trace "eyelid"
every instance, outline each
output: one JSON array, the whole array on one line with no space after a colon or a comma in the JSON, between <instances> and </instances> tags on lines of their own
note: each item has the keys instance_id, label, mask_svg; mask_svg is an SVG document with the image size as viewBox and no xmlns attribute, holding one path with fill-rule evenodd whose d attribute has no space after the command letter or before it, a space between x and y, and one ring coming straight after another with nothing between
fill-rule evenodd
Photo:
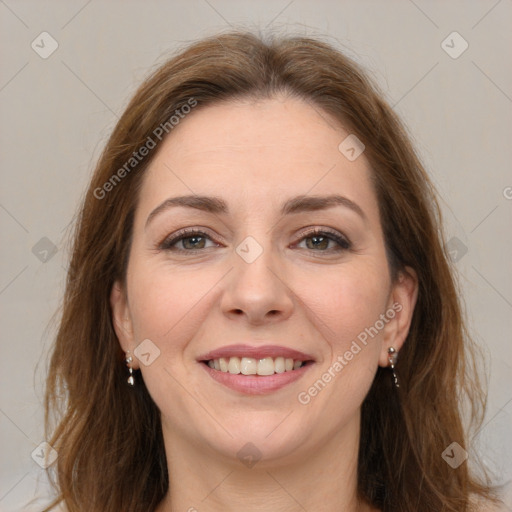
<instances>
[{"instance_id":1,"label":"eyelid","mask_svg":"<svg viewBox=\"0 0 512 512\"><path fill-rule=\"evenodd\" d=\"M185 238L196 236L205 238L209 240L218 245L220 244L216 240L216 238L222 238L219 236L213 236L207 228L203 228L187 227L188 228L183 228L171 234L166 236L157 244L157 248L161 250L170 250L170 246L175 244ZM191 250L174 249L174 251L179 252L194 252Z\"/></svg>"},{"instance_id":2,"label":"eyelid","mask_svg":"<svg viewBox=\"0 0 512 512\"><path fill-rule=\"evenodd\" d=\"M309 237L316 236L328 235L328 238L338 244L338 248L325 251L318 251L319 253L324 252L326 253L346 251L352 249L353 245L351 241L347 236L340 232L331 228L325 227L312 226L305 228L296 238L292 245L296 245ZM219 246L219 242L216 241L217 236L212 236L207 228L186 227L179 230L167 236L157 244L158 249L163 250L171 250L170 248L182 240L190 237L197 236L208 240ZM179 249L173 248L173 252L195 252L195 250ZM196 251L203 251L208 248L198 249Z\"/></svg>"},{"instance_id":3,"label":"eyelid","mask_svg":"<svg viewBox=\"0 0 512 512\"><path fill-rule=\"evenodd\" d=\"M301 238L308 235L318 233L323 233L330 234L345 238L348 242L349 241L348 237L341 232L332 228L320 226L311 226L302 229L304 230L299 234Z\"/></svg>"},{"instance_id":4,"label":"eyelid","mask_svg":"<svg viewBox=\"0 0 512 512\"><path fill-rule=\"evenodd\" d=\"M343 233L328 227L318 227L316 226L314 227L305 228L301 233L294 243L295 244L300 242L306 238L316 235L320 236L323 235L330 235L334 241L338 242L342 242L349 247L340 247L340 251L342 249L348 250L351 249L353 245L350 239Z\"/></svg>"}]
</instances>

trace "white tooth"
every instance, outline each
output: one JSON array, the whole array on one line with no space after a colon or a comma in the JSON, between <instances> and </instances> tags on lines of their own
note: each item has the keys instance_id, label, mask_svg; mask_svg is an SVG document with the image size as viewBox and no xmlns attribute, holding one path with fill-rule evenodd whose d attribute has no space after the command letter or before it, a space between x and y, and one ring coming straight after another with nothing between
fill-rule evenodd
<instances>
[{"instance_id":1,"label":"white tooth","mask_svg":"<svg viewBox=\"0 0 512 512\"><path fill-rule=\"evenodd\" d=\"M257 371L258 364L256 359L247 357L243 357L241 360L240 369L241 373L245 375L254 375L258 372Z\"/></svg>"},{"instance_id":2,"label":"white tooth","mask_svg":"<svg viewBox=\"0 0 512 512\"><path fill-rule=\"evenodd\" d=\"M230 357L228 365L228 369L229 373L234 374L239 374L240 372L240 358L236 357Z\"/></svg>"},{"instance_id":3,"label":"white tooth","mask_svg":"<svg viewBox=\"0 0 512 512\"><path fill-rule=\"evenodd\" d=\"M225 358L221 358L219 359L220 371L228 373L228 362L229 360Z\"/></svg>"},{"instance_id":4,"label":"white tooth","mask_svg":"<svg viewBox=\"0 0 512 512\"><path fill-rule=\"evenodd\" d=\"M283 373L285 370L285 361L283 357L277 357L275 360L274 365L276 374L277 373Z\"/></svg>"},{"instance_id":5,"label":"white tooth","mask_svg":"<svg viewBox=\"0 0 512 512\"><path fill-rule=\"evenodd\" d=\"M269 357L258 359L250 357L244 357L240 358L235 356L228 358L220 358L207 361L209 367L224 372L228 372L232 374L255 375L268 376L276 373L280 374L286 371L291 371L302 367L303 362L299 360L294 361L293 358L285 358L281 356L275 358Z\"/></svg>"},{"instance_id":6,"label":"white tooth","mask_svg":"<svg viewBox=\"0 0 512 512\"><path fill-rule=\"evenodd\" d=\"M273 358L269 357L264 358L260 359L259 360L257 368L257 374L263 376L273 375L274 373L274 363Z\"/></svg>"}]
</instances>

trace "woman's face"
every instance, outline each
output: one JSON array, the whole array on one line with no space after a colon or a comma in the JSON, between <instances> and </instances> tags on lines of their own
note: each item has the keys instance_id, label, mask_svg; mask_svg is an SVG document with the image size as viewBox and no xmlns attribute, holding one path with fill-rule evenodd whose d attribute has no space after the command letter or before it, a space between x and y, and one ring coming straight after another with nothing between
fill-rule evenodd
<instances>
[{"instance_id":1,"label":"woman's face","mask_svg":"<svg viewBox=\"0 0 512 512\"><path fill-rule=\"evenodd\" d=\"M407 332L415 299L415 284L407 274L395 285L390 279L376 197L370 182L370 170L364 152L354 160L349 140L339 147L349 133L318 109L298 99L280 97L271 100L230 102L192 111L163 143L145 175L136 212L125 289L117 282L111 297L117 333L124 351L130 350L151 395L160 410L166 442L179 441L226 458L250 456L267 460L293 461L326 445L330 439L358 435L360 406L380 365L387 366L387 347L400 348Z\"/></svg>"}]
</instances>

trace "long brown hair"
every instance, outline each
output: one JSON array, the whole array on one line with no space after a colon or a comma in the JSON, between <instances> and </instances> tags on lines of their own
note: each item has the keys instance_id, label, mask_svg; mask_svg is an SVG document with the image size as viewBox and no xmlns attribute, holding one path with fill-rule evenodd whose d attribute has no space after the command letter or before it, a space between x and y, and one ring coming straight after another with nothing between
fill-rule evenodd
<instances>
[{"instance_id":1,"label":"long brown hair","mask_svg":"<svg viewBox=\"0 0 512 512\"><path fill-rule=\"evenodd\" d=\"M59 500L71 511L146 512L155 508L168 490L168 475L159 413L141 378L134 389L127 389L123 355L112 324L109 297L114 281L125 278L134 215L141 181L157 149L129 168L125 164L175 113L194 100L198 108L239 97L266 98L282 92L302 99L331 116L365 144L377 197L392 277L406 265L417 271L419 292L410 330L396 369L401 386L395 390L390 372L380 368L362 407L361 439L358 468L358 490L361 498L385 512L467 511L471 495L489 497L489 489L471 476L466 462L454 470L440 455L454 441L469 450L461 409L462 400L470 404L468 417L479 424L485 399L474 367L474 349L465 329L456 283L444 245L441 215L433 186L416 155L400 121L358 65L330 45L312 38L290 37L266 41L250 33L232 32L196 42L158 68L139 88L117 124L99 160L77 219L61 320L51 360L47 384L46 421L49 442L59 453L53 472Z\"/></svg>"}]
</instances>

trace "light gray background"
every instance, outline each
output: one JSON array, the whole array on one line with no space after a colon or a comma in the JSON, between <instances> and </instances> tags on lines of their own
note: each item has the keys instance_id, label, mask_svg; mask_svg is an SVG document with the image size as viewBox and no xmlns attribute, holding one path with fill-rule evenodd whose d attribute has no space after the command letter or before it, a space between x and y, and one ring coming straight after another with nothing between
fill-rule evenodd
<instances>
[{"instance_id":1,"label":"light gray background","mask_svg":"<svg viewBox=\"0 0 512 512\"><path fill-rule=\"evenodd\" d=\"M28 498L45 495L44 472L31 458L31 453L43 440L41 403L47 351L54 331L46 329L51 316L57 309L63 289L66 263L65 235L100 151L122 110L141 79L170 53L187 42L234 26L324 37L364 65L382 88L409 128L425 164L441 193L448 238L456 237L468 250L457 263L473 334L486 351L490 373L488 418L482 430L467 448L471 458L478 449L501 483L512 480L512 442L510 438L512 409L511 362L512 294L510 261L512 224L511 125L512 94L511 65L512 33L512 4L511 0L447 2L419 1L324 1L287 0L271 1L198 0L173 2L29 1L0 0L0 63L1 160L0 225L2 237L0 288L2 331L2 356L0 360L0 511L20 510ZM30 46L44 30L50 33L60 46L48 59L41 58ZM455 60L446 53L440 43L455 30L469 43L469 48ZM58 252L44 263L32 249L44 236L57 246ZM23 510L41 510L42 498ZM460 41L447 42L460 50Z\"/></svg>"}]
</instances>

